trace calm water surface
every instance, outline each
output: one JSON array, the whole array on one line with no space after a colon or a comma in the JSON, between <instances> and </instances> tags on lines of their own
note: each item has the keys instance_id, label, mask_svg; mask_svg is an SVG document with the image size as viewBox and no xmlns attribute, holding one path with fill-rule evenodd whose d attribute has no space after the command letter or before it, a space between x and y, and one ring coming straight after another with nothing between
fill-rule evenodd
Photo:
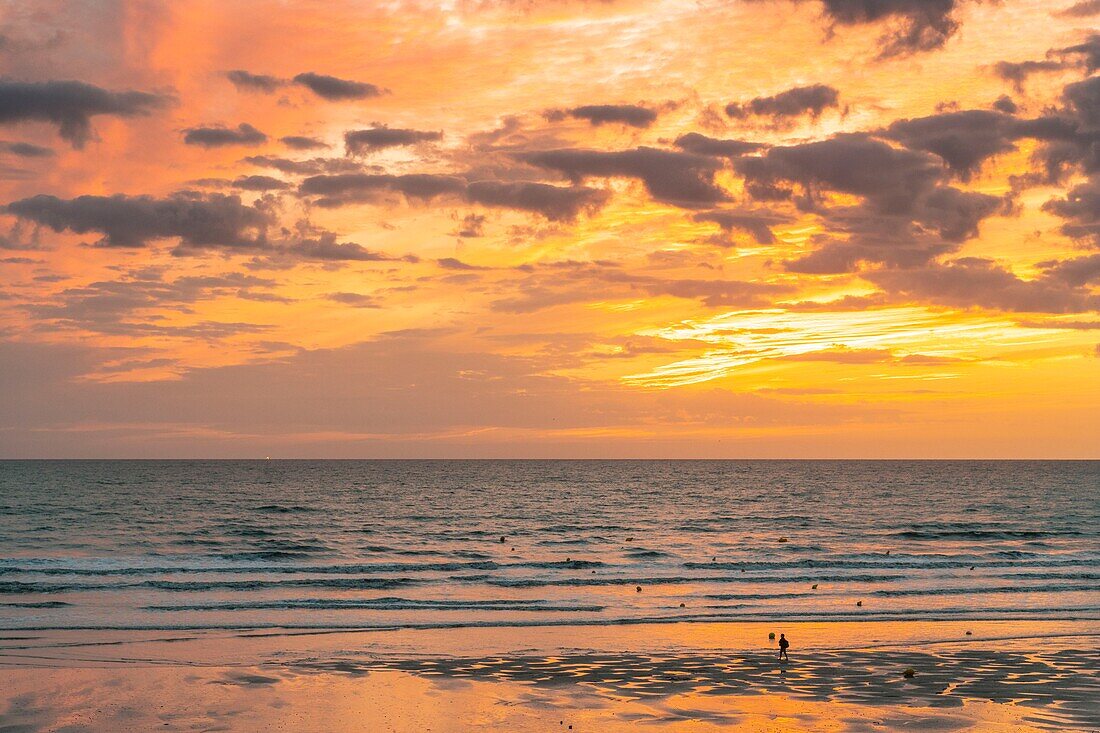
<instances>
[{"instance_id":1,"label":"calm water surface","mask_svg":"<svg viewBox=\"0 0 1100 733\"><path fill-rule=\"evenodd\" d=\"M647 620L1100 619L1100 462L607 461L0 461L0 629L342 628L549 624L622 624Z\"/></svg>"}]
</instances>

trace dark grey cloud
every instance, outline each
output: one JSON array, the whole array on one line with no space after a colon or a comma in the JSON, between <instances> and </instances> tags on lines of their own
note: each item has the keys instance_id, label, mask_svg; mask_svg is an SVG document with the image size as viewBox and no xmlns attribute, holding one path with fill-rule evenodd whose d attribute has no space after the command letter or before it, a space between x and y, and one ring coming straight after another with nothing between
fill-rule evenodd
<instances>
[{"instance_id":1,"label":"dark grey cloud","mask_svg":"<svg viewBox=\"0 0 1100 733\"><path fill-rule=\"evenodd\" d=\"M467 186L466 197L470 202L491 207L501 207L537 213L552 221L572 221L582 212L592 212L601 208L609 198L609 192L583 186L561 187L542 183L528 182L475 181Z\"/></svg>"},{"instance_id":2,"label":"dark grey cloud","mask_svg":"<svg viewBox=\"0 0 1100 733\"><path fill-rule=\"evenodd\" d=\"M270 75L254 74L244 70L232 70L226 72L226 76L239 90L271 93L286 84L285 80Z\"/></svg>"},{"instance_id":3,"label":"dark grey cloud","mask_svg":"<svg viewBox=\"0 0 1100 733\"><path fill-rule=\"evenodd\" d=\"M962 242L976 235L981 220L1003 209L1002 198L960 190L943 184L949 173L939 157L924 151L895 148L869 134L841 134L831 139L799 145L774 147L760 157L747 157L734 161L735 168L746 178L748 192L758 198L769 201L785 192L795 198L794 186L801 188L801 196L793 199L802 208L817 212L826 220L832 233L846 235L846 239L825 238L818 251L786 265L793 271L820 273L851 271L861 260L900 266L917 266L956 248ZM858 205L825 205L822 193L828 190L862 197Z\"/></svg>"},{"instance_id":4,"label":"dark grey cloud","mask_svg":"<svg viewBox=\"0 0 1100 733\"><path fill-rule=\"evenodd\" d=\"M698 222L711 222L717 224L724 230L739 230L749 233L758 244L772 244L776 241L771 227L787 220L770 212L731 210L715 210L695 214L693 218Z\"/></svg>"},{"instance_id":5,"label":"dark grey cloud","mask_svg":"<svg viewBox=\"0 0 1100 733\"><path fill-rule=\"evenodd\" d=\"M1100 69L1100 34L1094 33L1081 43L1052 51L1051 53L1062 56L1078 57L1086 72L1091 74Z\"/></svg>"},{"instance_id":6,"label":"dark grey cloud","mask_svg":"<svg viewBox=\"0 0 1100 733\"><path fill-rule=\"evenodd\" d=\"M300 194L310 198L316 205L329 208L355 203L375 201L383 193L400 193L410 198L428 200L444 195L460 195L465 191L466 183L463 179L454 176L434 174L407 174L403 175L352 173L314 176L303 180L299 187Z\"/></svg>"},{"instance_id":7,"label":"dark grey cloud","mask_svg":"<svg viewBox=\"0 0 1100 733\"><path fill-rule=\"evenodd\" d=\"M451 257L436 259L437 264L443 269L449 270L470 271L488 270L493 268L473 265Z\"/></svg>"},{"instance_id":8,"label":"dark grey cloud","mask_svg":"<svg viewBox=\"0 0 1100 733\"><path fill-rule=\"evenodd\" d=\"M394 256L368 249L354 242L338 242L334 233L323 232L314 237L299 237L276 247L277 252L291 256L324 261L392 262L405 262L414 263L420 260L414 255Z\"/></svg>"},{"instance_id":9,"label":"dark grey cloud","mask_svg":"<svg viewBox=\"0 0 1100 733\"><path fill-rule=\"evenodd\" d=\"M599 105L584 105L564 110L564 113L574 118L586 120L595 127L604 124L622 124L639 128L646 128L650 126L656 121L658 114L656 110L641 105L621 104L601 104Z\"/></svg>"},{"instance_id":10,"label":"dark grey cloud","mask_svg":"<svg viewBox=\"0 0 1100 733\"><path fill-rule=\"evenodd\" d=\"M0 124L27 121L43 121L56 125L62 138L68 141L75 148L82 148L92 134L91 117L98 115L133 117L148 114L167 105L170 100L167 96L137 91L111 91L78 81L23 82L0 79Z\"/></svg>"},{"instance_id":11,"label":"dark grey cloud","mask_svg":"<svg viewBox=\"0 0 1100 733\"><path fill-rule=\"evenodd\" d=\"M290 184L274 177L261 175L240 176L232 182L233 187L243 190L256 191L283 190L289 188Z\"/></svg>"},{"instance_id":12,"label":"dark grey cloud","mask_svg":"<svg viewBox=\"0 0 1100 733\"><path fill-rule=\"evenodd\" d=\"M1071 189L1064 198L1053 199L1042 206L1044 210L1067 220L1061 229L1063 233L1075 239L1089 240L1094 246L1100 247L1100 181L1094 178Z\"/></svg>"},{"instance_id":13,"label":"dark grey cloud","mask_svg":"<svg viewBox=\"0 0 1100 733\"><path fill-rule=\"evenodd\" d=\"M319 206L330 208L356 203L377 201L381 193L399 193L409 198L427 201L446 195L483 206L507 208L537 213L552 221L572 220L582 212L598 210L608 199L607 192L582 186L564 187L534 182L512 181L477 181L469 183L457 176L433 174L410 174L400 175L360 173L316 176L304 179L298 191Z\"/></svg>"},{"instance_id":14,"label":"dark grey cloud","mask_svg":"<svg viewBox=\"0 0 1100 733\"><path fill-rule=\"evenodd\" d=\"M1082 124L1095 134L1096 128L1100 128L1100 75L1085 80L1069 84L1063 88L1063 97Z\"/></svg>"},{"instance_id":15,"label":"dark grey cloud","mask_svg":"<svg viewBox=\"0 0 1100 733\"><path fill-rule=\"evenodd\" d=\"M715 184L714 175L723 166L713 158L685 152L668 151L649 147L640 147L636 149L610 152L585 149L560 149L516 154L519 159L534 166L556 171L576 182L592 177L626 177L640 179L654 199L688 208L706 207L728 199L729 195Z\"/></svg>"},{"instance_id":16,"label":"dark grey cloud","mask_svg":"<svg viewBox=\"0 0 1100 733\"><path fill-rule=\"evenodd\" d=\"M305 136L285 136L279 139L283 143L288 147L295 150L308 150L321 149L330 147L328 144L316 138Z\"/></svg>"},{"instance_id":17,"label":"dark grey cloud","mask_svg":"<svg viewBox=\"0 0 1100 733\"><path fill-rule=\"evenodd\" d=\"M320 74L313 72L303 72L293 77L293 82L306 87L319 96L330 101L371 98L379 96L383 93L381 89L373 84L342 79L332 76Z\"/></svg>"},{"instance_id":18,"label":"dark grey cloud","mask_svg":"<svg viewBox=\"0 0 1100 733\"><path fill-rule=\"evenodd\" d=\"M934 50L942 47L958 28L958 22L952 15L962 0L822 0L824 15L838 25L861 25L888 21L894 24L880 40L880 57L890 57Z\"/></svg>"},{"instance_id":19,"label":"dark grey cloud","mask_svg":"<svg viewBox=\"0 0 1100 733\"><path fill-rule=\"evenodd\" d=\"M1074 287L1057 278L1045 277L1033 280L1023 280L989 259L965 258L944 264L930 264L924 267L908 269L887 269L864 273L863 277L898 298L903 298L922 303L933 303L955 307L975 307L1018 312L1051 313L1078 313L1100 308L1100 297L1080 288Z\"/></svg>"},{"instance_id":20,"label":"dark grey cloud","mask_svg":"<svg viewBox=\"0 0 1100 733\"><path fill-rule=\"evenodd\" d=\"M741 103L730 103L725 108L726 114L731 117L741 119L751 116L765 116L775 118L795 117L806 114L813 118L819 117L826 109L839 107L839 94L836 89L822 84L814 84L790 89L772 96L760 97Z\"/></svg>"},{"instance_id":21,"label":"dark grey cloud","mask_svg":"<svg viewBox=\"0 0 1100 733\"><path fill-rule=\"evenodd\" d=\"M1047 73L1059 71L1066 67L1066 63L1060 60L1052 59L1032 60L1016 62L1001 61L994 65L993 70L997 76L1012 83L1016 91L1022 91L1024 85L1030 76L1037 73Z\"/></svg>"},{"instance_id":22,"label":"dark grey cloud","mask_svg":"<svg viewBox=\"0 0 1100 733\"><path fill-rule=\"evenodd\" d=\"M820 188L872 198L882 213L901 213L909 210L914 199L931 188L945 173L938 158L923 152L897 149L864 133L841 134L830 139L798 145L772 147L759 157L745 157L735 161L734 166L749 182L767 185L780 181L800 183L810 195Z\"/></svg>"},{"instance_id":23,"label":"dark grey cloud","mask_svg":"<svg viewBox=\"0 0 1100 733\"><path fill-rule=\"evenodd\" d=\"M27 221L59 231L71 231L79 234L101 232L100 246L139 247L161 239L179 239L171 254L179 256L199 253L205 250L219 250L257 253L277 258L329 261L415 261L415 258L390 256L367 249L354 242L338 242L333 233L309 229L275 238L268 237L268 231L275 223L273 214L261 205L247 206L235 195L212 194L204 196L188 192L181 192L162 199L146 196L83 196L68 200L46 195L40 195L14 202L6 207L7 212Z\"/></svg>"},{"instance_id":24,"label":"dark grey cloud","mask_svg":"<svg viewBox=\"0 0 1100 733\"><path fill-rule=\"evenodd\" d=\"M179 193L162 199L146 196L130 196L119 194L111 196L82 196L67 200L50 195L39 195L9 203L6 208L8 213L57 231L71 231L78 234L97 232L103 235L99 242L101 246L138 247L156 239L179 238L182 245L200 247L253 248L262 245L266 229L272 222L272 216L260 208L244 205L238 196L215 194L204 196L186 193Z\"/></svg>"},{"instance_id":25,"label":"dark grey cloud","mask_svg":"<svg viewBox=\"0 0 1100 733\"><path fill-rule=\"evenodd\" d=\"M315 158L308 160L295 160L276 156L262 155L244 157L243 161L258 167L274 169L289 175L315 175L325 173L343 173L359 171L361 167L359 163L343 158Z\"/></svg>"},{"instance_id":26,"label":"dark grey cloud","mask_svg":"<svg viewBox=\"0 0 1100 733\"><path fill-rule=\"evenodd\" d=\"M1038 263L1038 266L1044 269L1044 275L1049 278L1063 282L1071 286L1077 287L1089 284L1100 284L1100 253L1058 261L1050 261Z\"/></svg>"},{"instance_id":27,"label":"dark grey cloud","mask_svg":"<svg viewBox=\"0 0 1100 733\"><path fill-rule=\"evenodd\" d=\"M344 136L346 150L349 155L360 155L391 147L412 145L424 142L438 141L442 139L442 132L395 128L378 125L371 128L358 130L348 131Z\"/></svg>"},{"instance_id":28,"label":"dark grey cloud","mask_svg":"<svg viewBox=\"0 0 1100 733\"><path fill-rule=\"evenodd\" d=\"M762 143L732 139L722 139L709 137L700 133L693 132L682 135L675 140L675 145L686 152L701 155L734 158L768 147Z\"/></svg>"},{"instance_id":29,"label":"dark grey cloud","mask_svg":"<svg viewBox=\"0 0 1100 733\"><path fill-rule=\"evenodd\" d=\"M51 148L35 145L30 143L22 142L0 141L0 150L24 158L37 158L50 157L55 154Z\"/></svg>"},{"instance_id":30,"label":"dark grey cloud","mask_svg":"<svg viewBox=\"0 0 1100 733\"><path fill-rule=\"evenodd\" d=\"M1054 14L1063 17L1079 18L1090 17L1100 14L1100 0L1082 0L1063 10L1057 12Z\"/></svg>"},{"instance_id":31,"label":"dark grey cloud","mask_svg":"<svg viewBox=\"0 0 1100 733\"><path fill-rule=\"evenodd\" d=\"M248 123L241 123L235 128L230 128L223 126L202 126L185 129L183 139L186 144L207 147L220 147L232 145L258 145L267 141L267 135Z\"/></svg>"},{"instance_id":32,"label":"dark grey cloud","mask_svg":"<svg viewBox=\"0 0 1100 733\"><path fill-rule=\"evenodd\" d=\"M335 292L325 295L326 299L356 308L380 308L381 304L375 296L371 295L352 292Z\"/></svg>"},{"instance_id":33,"label":"dark grey cloud","mask_svg":"<svg viewBox=\"0 0 1100 733\"><path fill-rule=\"evenodd\" d=\"M1016 114L1020 109L1013 99L1006 95L1001 95L992 105L994 110L1007 114Z\"/></svg>"},{"instance_id":34,"label":"dark grey cloud","mask_svg":"<svg viewBox=\"0 0 1100 733\"><path fill-rule=\"evenodd\" d=\"M986 160L996 155L1014 150L1014 144L1024 130L1014 116L1001 112L986 110L966 110L893 122L884 133L885 137L898 141L910 149L927 151L939 155L954 172L965 180Z\"/></svg>"}]
</instances>

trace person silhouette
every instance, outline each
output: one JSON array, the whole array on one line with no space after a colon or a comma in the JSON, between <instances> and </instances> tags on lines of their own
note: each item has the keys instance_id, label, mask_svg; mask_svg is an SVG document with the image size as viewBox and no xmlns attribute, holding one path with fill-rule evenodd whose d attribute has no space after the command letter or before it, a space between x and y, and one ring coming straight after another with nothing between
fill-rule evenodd
<instances>
[{"instance_id":1,"label":"person silhouette","mask_svg":"<svg viewBox=\"0 0 1100 733\"><path fill-rule=\"evenodd\" d=\"M779 659L789 661L789 657L787 653L787 650L789 646L789 641L785 637L785 635L781 633L778 643L779 649Z\"/></svg>"}]
</instances>

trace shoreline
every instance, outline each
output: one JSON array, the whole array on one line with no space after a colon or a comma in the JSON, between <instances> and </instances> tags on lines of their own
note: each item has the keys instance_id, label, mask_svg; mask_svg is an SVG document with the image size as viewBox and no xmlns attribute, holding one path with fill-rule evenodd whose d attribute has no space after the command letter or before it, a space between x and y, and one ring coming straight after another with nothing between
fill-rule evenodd
<instances>
[{"instance_id":1,"label":"shoreline","mask_svg":"<svg viewBox=\"0 0 1100 733\"><path fill-rule=\"evenodd\" d=\"M249 633L157 636L138 632L3 635L0 651L0 722L20 731L57 730L65 720L72 730L214 729L232 711L232 730L412 730L457 731L476 727L523 732L573 724L576 730L626 730L642 722L682 729L878 731L909 727L926 730L1086 730L1100 727L1100 656L1095 652L1100 626L1093 622L986 622L967 637L962 622L902 622L756 623L659 625L588 629L487 629L274 635ZM768 630L784 631L793 644L790 662L778 662Z\"/></svg>"}]
</instances>

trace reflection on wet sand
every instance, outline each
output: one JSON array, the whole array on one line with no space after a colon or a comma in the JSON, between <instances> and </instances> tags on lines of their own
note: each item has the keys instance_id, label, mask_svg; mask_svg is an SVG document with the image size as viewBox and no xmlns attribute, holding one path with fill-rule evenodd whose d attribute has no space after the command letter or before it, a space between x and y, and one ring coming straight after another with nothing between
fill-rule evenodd
<instances>
[{"instance_id":1,"label":"reflection on wet sand","mask_svg":"<svg viewBox=\"0 0 1100 733\"><path fill-rule=\"evenodd\" d=\"M928 651L821 652L780 664L771 655L671 654L663 655L593 654L554 656L421 659L382 659L365 663L342 660L302 662L300 668L357 674L378 668L453 679L501 680L552 688L581 684L618 701L678 695L703 696L770 694L858 704L957 707L971 699L1039 708L1028 719L1038 724L1100 726L1100 654L1078 650L1041 653L957 649ZM902 672L911 667L918 673L908 680Z\"/></svg>"}]
</instances>

